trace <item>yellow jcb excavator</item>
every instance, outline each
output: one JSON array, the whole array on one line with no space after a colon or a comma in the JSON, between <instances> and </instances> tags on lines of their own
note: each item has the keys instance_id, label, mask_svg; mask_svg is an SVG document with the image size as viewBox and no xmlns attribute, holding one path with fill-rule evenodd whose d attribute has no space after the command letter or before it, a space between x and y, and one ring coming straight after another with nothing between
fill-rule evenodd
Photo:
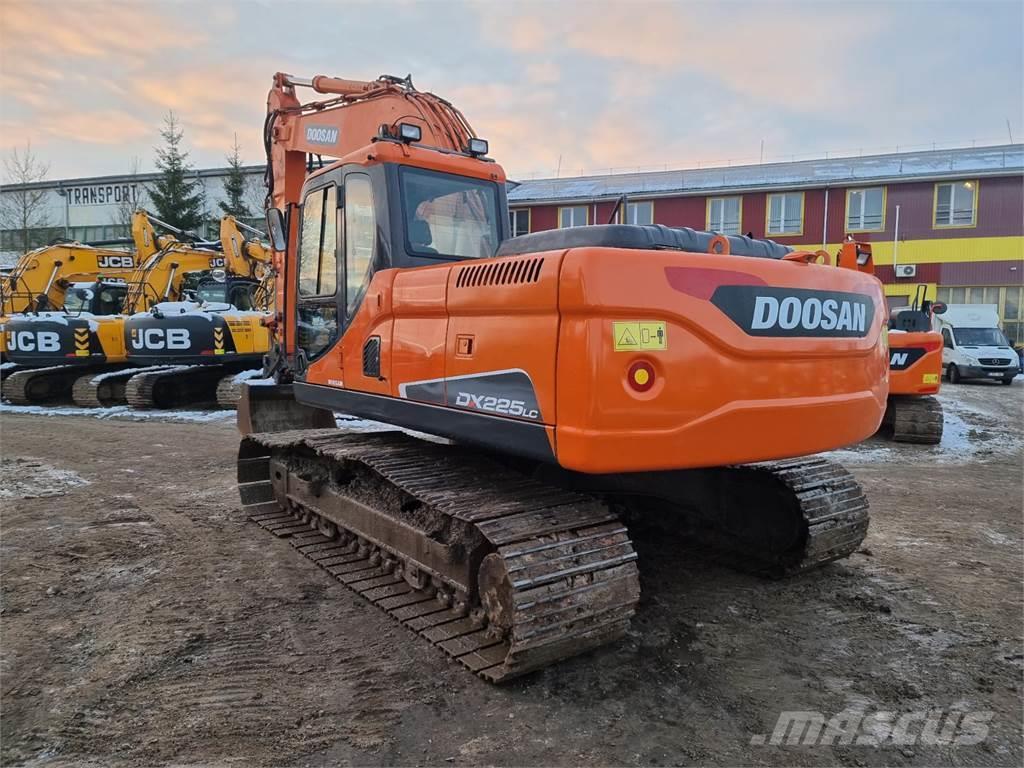
<instances>
[{"instance_id":1,"label":"yellow jcb excavator","mask_svg":"<svg viewBox=\"0 0 1024 768\"><path fill-rule=\"evenodd\" d=\"M39 312L36 307L11 318L6 322L5 335L10 360L27 368L8 375L3 382L3 396L15 404L45 403L72 397L77 404L84 406L112 405L124 401L124 382L138 370L124 370L129 361L125 349L123 328L126 313L143 310L158 301L179 299L201 275L223 266L224 258L219 252L219 243L197 243L178 240L188 235L139 209L133 216L132 237L136 250L134 254L121 256L123 265L131 266L117 292L122 301L109 301L110 287L78 287L73 292L71 310ZM171 234L157 234L156 227L165 230Z\"/></svg>"},{"instance_id":2,"label":"yellow jcb excavator","mask_svg":"<svg viewBox=\"0 0 1024 768\"><path fill-rule=\"evenodd\" d=\"M2 311L0 315L0 347L5 361L4 378L26 368L76 366L75 371L122 361L120 337L103 319L120 311L131 278L141 263L160 248L160 241L145 213L137 212L132 219L131 238L100 243L59 242L29 252L22 257L8 276L0 280ZM22 385L37 378L39 388L34 394L47 400L45 374L37 371L18 378ZM20 385L15 383L4 389L4 396L10 394L21 403Z\"/></svg>"},{"instance_id":3,"label":"yellow jcb excavator","mask_svg":"<svg viewBox=\"0 0 1024 768\"><path fill-rule=\"evenodd\" d=\"M263 357L269 350L270 331L265 323L272 317L274 282L270 250L259 240L262 233L226 215L221 222L220 237L224 258L224 268L203 276L196 284L188 301L160 302L127 318L123 327L129 363L151 367L128 380L125 394L130 405L140 409L173 407L193 403L216 403L232 409L237 401L242 381L259 373Z\"/></svg>"}]
</instances>

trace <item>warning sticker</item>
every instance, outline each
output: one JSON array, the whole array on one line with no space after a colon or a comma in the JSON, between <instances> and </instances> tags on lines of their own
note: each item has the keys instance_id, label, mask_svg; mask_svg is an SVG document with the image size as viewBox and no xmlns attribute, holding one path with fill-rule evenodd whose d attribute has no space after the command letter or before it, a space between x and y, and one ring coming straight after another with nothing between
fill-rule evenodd
<instances>
[{"instance_id":1,"label":"warning sticker","mask_svg":"<svg viewBox=\"0 0 1024 768\"><path fill-rule=\"evenodd\" d=\"M614 351L665 350L667 346L666 323L658 321L617 321L612 323L613 327Z\"/></svg>"},{"instance_id":2,"label":"warning sticker","mask_svg":"<svg viewBox=\"0 0 1024 768\"><path fill-rule=\"evenodd\" d=\"M939 384L939 374L929 373L931 374L923 374L922 379L923 384Z\"/></svg>"}]
</instances>

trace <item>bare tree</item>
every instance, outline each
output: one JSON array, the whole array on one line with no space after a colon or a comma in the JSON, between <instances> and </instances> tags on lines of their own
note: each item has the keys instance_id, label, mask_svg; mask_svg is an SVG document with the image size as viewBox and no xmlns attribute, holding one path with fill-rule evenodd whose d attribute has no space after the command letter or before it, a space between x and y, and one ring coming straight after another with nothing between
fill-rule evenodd
<instances>
[{"instance_id":1,"label":"bare tree","mask_svg":"<svg viewBox=\"0 0 1024 768\"><path fill-rule=\"evenodd\" d=\"M26 142L24 152L15 147L3 162L7 184L12 186L4 189L0 198L0 227L17 232L20 239L15 248L26 251L35 245L46 241L46 233L32 232L49 226L47 190L30 187L34 183L45 180L50 166L43 162L33 153L30 142Z\"/></svg>"}]
</instances>

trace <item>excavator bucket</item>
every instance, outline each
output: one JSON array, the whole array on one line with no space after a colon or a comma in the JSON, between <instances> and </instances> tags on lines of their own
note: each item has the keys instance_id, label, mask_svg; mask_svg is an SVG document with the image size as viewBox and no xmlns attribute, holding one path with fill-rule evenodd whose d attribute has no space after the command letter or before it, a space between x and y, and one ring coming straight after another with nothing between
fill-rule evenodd
<instances>
[{"instance_id":1,"label":"excavator bucket","mask_svg":"<svg viewBox=\"0 0 1024 768\"><path fill-rule=\"evenodd\" d=\"M242 388L237 410L237 427L242 436L254 433L277 432L301 429L314 429L335 428L336 424L333 413L327 410L301 404L294 397L291 385L282 385L244 382Z\"/></svg>"}]
</instances>

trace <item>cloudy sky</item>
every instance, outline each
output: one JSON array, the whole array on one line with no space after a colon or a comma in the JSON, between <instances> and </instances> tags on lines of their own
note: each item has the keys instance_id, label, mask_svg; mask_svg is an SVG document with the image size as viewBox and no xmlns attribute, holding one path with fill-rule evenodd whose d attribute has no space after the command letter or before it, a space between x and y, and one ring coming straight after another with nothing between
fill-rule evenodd
<instances>
[{"instance_id":1,"label":"cloudy sky","mask_svg":"<svg viewBox=\"0 0 1024 768\"><path fill-rule=\"evenodd\" d=\"M241 0L105 2L86 0L0 0L0 152L30 141L34 152L49 163L51 179L128 172L135 157L142 170L150 170L162 114L173 109L183 125L192 160L199 167L221 165L236 133L246 162L262 162L260 135L267 87L274 71L371 79L380 74L413 75L417 87L443 95L460 107L513 178L641 167L684 167L699 163L757 161L763 140L765 159L943 143L995 143L1024 138L1022 55L1024 20L1021 0L998 2L708 2L412 2L326 2Z\"/></svg>"}]
</instances>

